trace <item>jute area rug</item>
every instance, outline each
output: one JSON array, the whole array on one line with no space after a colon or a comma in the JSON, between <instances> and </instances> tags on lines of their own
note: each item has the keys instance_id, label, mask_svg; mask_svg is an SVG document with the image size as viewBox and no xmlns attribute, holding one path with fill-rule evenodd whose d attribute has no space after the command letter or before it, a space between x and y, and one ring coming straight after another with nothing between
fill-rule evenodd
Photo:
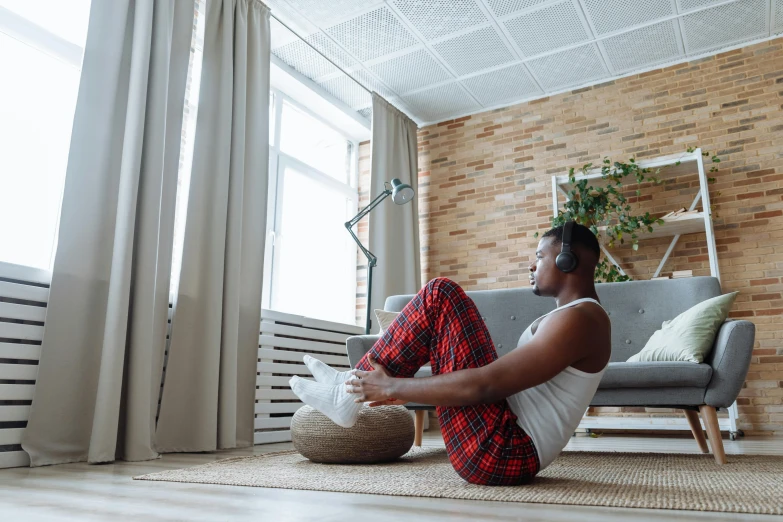
<instances>
[{"instance_id":1,"label":"jute area rug","mask_svg":"<svg viewBox=\"0 0 783 522\"><path fill-rule=\"evenodd\" d=\"M528 485L512 487L492 487L471 485L462 480L451 467L444 448L415 448L396 462L376 465L329 465L312 463L294 450L256 456L233 458L182 470L172 470L134 477L139 480L164 481L421 497L635 508L671 509L783 515L783 457L730 455L728 465L718 466L711 455L579 452L565 452Z\"/></svg>"}]
</instances>

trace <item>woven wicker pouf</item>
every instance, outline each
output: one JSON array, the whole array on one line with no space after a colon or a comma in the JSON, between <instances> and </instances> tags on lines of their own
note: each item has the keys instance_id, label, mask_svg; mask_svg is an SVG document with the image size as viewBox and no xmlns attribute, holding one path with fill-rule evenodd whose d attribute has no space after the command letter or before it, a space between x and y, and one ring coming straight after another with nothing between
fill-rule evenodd
<instances>
[{"instance_id":1,"label":"woven wicker pouf","mask_svg":"<svg viewBox=\"0 0 783 522\"><path fill-rule=\"evenodd\" d=\"M291 424L292 441L295 448L305 457L314 462L323 463L377 463L395 460L409 451L414 441L414 423L406 408L402 406L394 406L366 407L361 409L356 424L350 428L342 428L314 408L304 405L294 414Z\"/></svg>"}]
</instances>

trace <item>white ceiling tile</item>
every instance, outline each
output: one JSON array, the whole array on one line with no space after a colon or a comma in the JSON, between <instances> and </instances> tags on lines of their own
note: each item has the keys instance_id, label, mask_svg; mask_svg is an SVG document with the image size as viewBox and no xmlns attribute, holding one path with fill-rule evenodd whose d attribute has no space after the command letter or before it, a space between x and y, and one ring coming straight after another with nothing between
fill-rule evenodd
<instances>
[{"instance_id":1,"label":"white ceiling tile","mask_svg":"<svg viewBox=\"0 0 783 522\"><path fill-rule=\"evenodd\" d=\"M681 13L704 7L721 2L726 0L677 0L680 14Z\"/></svg>"},{"instance_id":2,"label":"white ceiling tile","mask_svg":"<svg viewBox=\"0 0 783 522\"><path fill-rule=\"evenodd\" d=\"M550 0L485 0L496 17L500 17L531 8Z\"/></svg>"},{"instance_id":3,"label":"white ceiling tile","mask_svg":"<svg viewBox=\"0 0 783 522\"><path fill-rule=\"evenodd\" d=\"M772 28L773 33L783 32L783 0L772 0L773 3L772 8L773 13Z\"/></svg>"},{"instance_id":4,"label":"white ceiling tile","mask_svg":"<svg viewBox=\"0 0 783 522\"><path fill-rule=\"evenodd\" d=\"M576 85L586 84L607 77L607 73L595 44L590 44L549 55L527 62L530 69L546 91L555 91Z\"/></svg>"},{"instance_id":5,"label":"white ceiling tile","mask_svg":"<svg viewBox=\"0 0 783 522\"><path fill-rule=\"evenodd\" d=\"M740 0L733 3L721 5L686 15L682 17L686 51L690 54L703 51L759 36L767 35L767 13L769 8L766 0Z\"/></svg>"},{"instance_id":6,"label":"white ceiling tile","mask_svg":"<svg viewBox=\"0 0 783 522\"><path fill-rule=\"evenodd\" d=\"M321 53L326 56L341 68L346 69L358 65L356 61L325 34L321 32L317 32L306 37L307 42L317 49Z\"/></svg>"},{"instance_id":7,"label":"white ceiling tile","mask_svg":"<svg viewBox=\"0 0 783 522\"><path fill-rule=\"evenodd\" d=\"M322 27L328 26L351 17L356 14L369 8L374 4L381 5L383 0L284 0L289 4L298 10L302 15L315 22Z\"/></svg>"},{"instance_id":8,"label":"white ceiling tile","mask_svg":"<svg viewBox=\"0 0 783 522\"><path fill-rule=\"evenodd\" d=\"M417 44L418 40L408 31L394 14L385 6L328 28L324 30L350 52L364 62Z\"/></svg>"},{"instance_id":9,"label":"white ceiling tile","mask_svg":"<svg viewBox=\"0 0 783 522\"><path fill-rule=\"evenodd\" d=\"M292 33L273 18L271 22L272 52L287 64L319 83L324 89L366 117L371 117L371 96L362 86L398 103L416 121L440 121L480 110L484 107L504 105L568 89L599 83L614 75L627 75L663 64L683 61L686 56L712 54L783 32L783 0L296 0L267 0L275 16L293 29ZM494 15L500 30L487 19ZM613 35L594 42L594 36ZM518 63L520 51L526 64ZM421 38L429 42L425 49Z\"/></svg>"},{"instance_id":10,"label":"white ceiling tile","mask_svg":"<svg viewBox=\"0 0 783 522\"><path fill-rule=\"evenodd\" d=\"M605 39L600 42L604 49L611 65L616 72L624 72L629 70L645 68L662 62L674 60L679 56L684 56L680 49L677 38L678 29L676 20L669 20Z\"/></svg>"},{"instance_id":11,"label":"white ceiling tile","mask_svg":"<svg viewBox=\"0 0 783 522\"><path fill-rule=\"evenodd\" d=\"M403 101L420 120L428 122L442 121L456 115L478 110L481 108L470 96L465 93L457 83L452 83L401 97Z\"/></svg>"},{"instance_id":12,"label":"white ceiling tile","mask_svg":"<svg viewBox=\"0 0 783 522\"><path fill-rule=\"evenodd\" d=\"M463 75L514 61L514 57L505 45L493 27L487 27L434 44L433 48L458 75Z\"/></svg>"},{"instance_id":13,"label":"white ceiling tile","mask_svg":"<svg viewBox=\"0 0 783 522\"><path fill-rule=\"evenodd\" d=\"M476 0L393 0L393 3L415 28L428 40L434 39L443 36L474 26L480 25L488 21L480 7L476 4Z\"/></svg>"},{"instance_id":14,"label":"white ceiling tile","mask_svg":"<svg viewBox=\"0 0 783 522\"><path fill-rule=\"evenodd\" d=\"M392 91L366 71L363 69L360 69L350 72L350 75L369 90L377 92L378 94L387 99L396 95Z\"/></svg>"},{"instance_id":15,"label":"white ceiling tile","mask_svg":"<svg viewBox=\"0 0 783 522\"><path fill-rule=\"evenodd\" d=\"M602 35L640 24L676 14L672 0L647 0L643 2L636 0L581 0L589 18L597 34Z\"/></svg>"},{"instance_id":16,"label":"white ceiling tile","mask_svg":"<svg viewBox=\"0 0 783 522\"><path fill-rule=\"evenodd\" d=\"M453 78L433 57L429 51L421 49L411 53L401 56L374 65L369 69L394 90L399 93L405 93Z\"/></svg>"},{"instance_id":17,"label":"white ceiling tile","mask_svg":"<svg viewBox=\"0 0 783 522\"><path fill-rule=\"evenodd\" d=\"M371 97L370 93L353 79L345 74L319 83L323 89L345 103L350 107L354 109L362 108L371 104Z\"/></svg>"},{"instance_id":18,"label":"white ceiling tile","mask_svg":"<svg viewBox=\"0 0 783 522\"><path fill-rule=\"evenodd\" d=\"M506 20L504 24L524 55L529 57L559 48L588 40L589 36L579 16L578 9L571 0L567 0L550 6Z\"/></svg>"},{"instance_id":19,"label":"white ceiling tile","mask_svg":"<svg viewBox=\"0 0 783 522\"><path fill-rule=\"evenodd\" d=\"M463 79L462 82L485 107L511 101L524 99L543 94L541 90L527 72L525 66L521 64Z\"/></svg>"},{"instance_id":20,"label":"white ceiling tile","mask_svg":"<svg viewBox=\"0 0 783 522\"><path fill-rule=\"evenodd\" d=\"M298 40L283 46L273 49L272 53L293 68L304 75L309 78L314 79L336 73L340 73L340 69L336 67L319 53L301 40Z\"/></svg>"}]
</instances>

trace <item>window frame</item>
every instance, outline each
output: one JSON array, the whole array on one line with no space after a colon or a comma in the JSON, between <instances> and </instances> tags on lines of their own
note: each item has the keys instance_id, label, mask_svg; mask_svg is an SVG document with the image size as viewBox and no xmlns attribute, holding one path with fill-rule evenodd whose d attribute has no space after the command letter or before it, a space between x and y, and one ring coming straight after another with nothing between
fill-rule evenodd
<instances>
[{"instance_id":1,"label":"window frame","mask_svg":"<svg viewBox=\"0 0 783 522\"><path fill-rule=\"evenodd\" d=\"M0 6L0 33L47 56L60 61L76 70L81 76L82 62L86 43L87 35L85 35L85 46L81 46L68 40L37 24L33 21L5 7ZM22 265L0 260L0 269L4 273L13 273L17 271L23 274L46 274L47 278L51 278L59 235L63 196L61 192L56 214L55 231L52 241L48 268L43 268L27 265ZM62 172L64 188L66 172Z\"/></svg>"},{"instance_id":2,"label":"window frame","mask_svg":"<svg viewBox=\"0 0 783 522\"><path fill-rule=\"evenodd\" d=\"M270 95L272 99L270 106L270 131L275 139L270 139L269 150L269 178L267 208L266 243L264 265L262 307L273 311L272 306L276 281L274 268L280 264L280 252L276 239L280 233L282 210L282 200L284 188L284 175L286 167L291 167L300 173L345 195L353 214L358 212L359 197L358 190L358 154L359 142L351 137L343 130L326 120L310 109L278 89L270 88ZM282 123L283 103L289 104L337 132L351 145L351 152L347 182L342 182L312 166L280 150ZM357 282L357 272L354 261L353 270L354 294ZM350 317L356 316L354 310Z\"/></svg>"}]
</instances>

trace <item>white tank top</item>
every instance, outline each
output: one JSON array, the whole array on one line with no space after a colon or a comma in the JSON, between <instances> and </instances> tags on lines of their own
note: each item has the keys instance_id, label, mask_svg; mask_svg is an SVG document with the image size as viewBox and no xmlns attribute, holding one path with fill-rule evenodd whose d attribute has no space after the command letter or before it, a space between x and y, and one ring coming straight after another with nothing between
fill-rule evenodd
<instances>
[{"instance_id":1,"label":"white tank top","mask_svg":"<svg viewBox=\"0 0 783 522\"><path fill-rule=\"evenodd\" d=\"M508 405L518 418L517 423L531 438L537 450L540 462L540 469L544 469L556 458L568 442L582 418L597 389L606 367L597 373L587 373L569 366L550 380L534 387L526 389L507 398ZM592 302L601 306L597 301L591 298L583 298L570 302L535 320L525 331L516 346L521 347L532 339L541 321L550 314L583 302Z\"/></svg>"}]
</instances>

